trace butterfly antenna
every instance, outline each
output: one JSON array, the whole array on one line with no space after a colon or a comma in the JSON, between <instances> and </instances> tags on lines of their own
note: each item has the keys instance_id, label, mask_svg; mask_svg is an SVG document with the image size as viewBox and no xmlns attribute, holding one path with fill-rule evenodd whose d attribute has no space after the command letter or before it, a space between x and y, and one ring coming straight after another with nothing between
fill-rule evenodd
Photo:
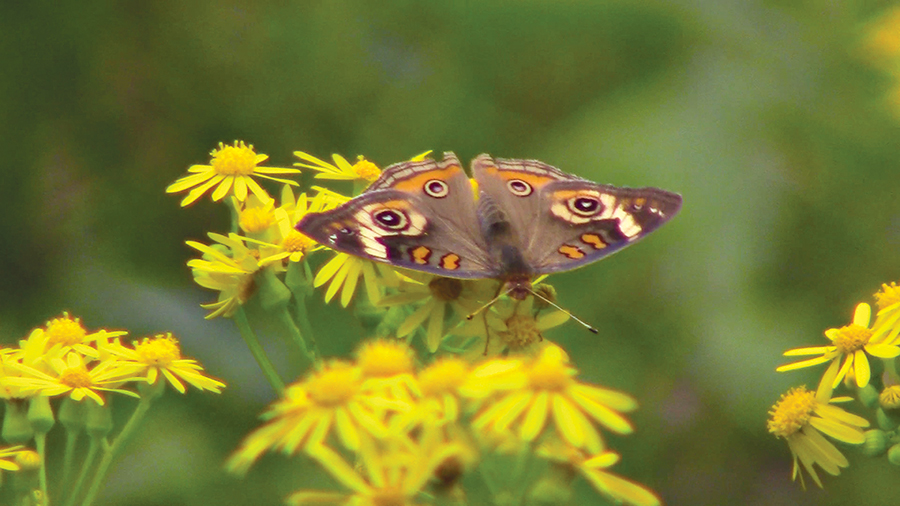
<instances>
[{"instance_id":1,"label":"butterfly antenna","mask_svg":"<svg viewBox=\"0 0 900 506\"><path fill-rule=\"evenodd\" d=\"M595 334L599 334L598 330L575 316L570 312L564 309L555 303L533 290L529 289L530 293L535 297L540 299L548 304L561 311L577 322L584 326L586 329Z\"/></svg>"},{"instance_id":2,"label":"butterfly antenna","mask_svg":"<svg viewBox=\"0 0 900 506\"><path fill-rule=\"evenodd\" d=\"M501 297L508 294L514 288L511 288L503 293L500 289L497 293L494 298L471 313L465 317L467 321L472 320L476 315L485 310L497 302L499 299Z\"/></svg>"}]
</instances>

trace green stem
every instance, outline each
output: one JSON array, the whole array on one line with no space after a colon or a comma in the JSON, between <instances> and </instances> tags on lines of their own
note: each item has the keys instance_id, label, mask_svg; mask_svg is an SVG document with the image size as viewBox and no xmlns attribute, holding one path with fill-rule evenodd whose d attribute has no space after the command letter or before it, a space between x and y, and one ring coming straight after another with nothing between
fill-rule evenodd
<instances>
[{"instance_id":1,"label":"green stem","mask_svg":"<svg viewBox=\"0 0 900 506\"><path fill-rule=\"evenodd\" d=\"M310 347L303 335L288 312L286 308L278 311L278 317L289 332L296 346L300 349L310 362L311 364L315 364L318 362L317 351L314 347ZM313 340L312 344L315 344Z\"/></svg>"},{"instance_id":2,"label":"green stem","mask_svg":"<svg viewBox=\"0 0 900 506\"><path fill-rule=\"evenodd\" d=\"M276 392L281 395L284 389L284 383L275 370L275 369L258 340L255 334L250 326L243 308L238 308L233 317L241 335L258 364L267 380Z\"/></svg>"},{"instance_id":3,"label":"green stem","mask_svg":"<svg viewBox=\"0 0 900 506\"><path fill-rule=\"evenodd\" d=\"M46 459L45 446L46 440L46 433L36 433L35 436L36 450L40 457L39 482L40 488L43 496L49 505L49 500L47 490Z\"/></svg>"},{"instance_id":4,"label":"green stem","mask_svg":"<svg viewBox=\"0 0 900 506\"><path fill-rule=\"evenodd\" d=\"M64 455L62 480L57 486L60 491L68 490L68 486L70 485L73 468L74 456L80 433L80 431L70 430L66 429L66 439Z\"/></svg>"},{"instance_id":5,"label":"green stem","mask_svg":"<svg viewBox=\"0 0 900 506\"><path fill-rule=\"evenodd\" d=\"M315 367L320 364L321 356L310 321L306 302L314 291L312 284L313 277L308 262L290 263L285 279L285 283L290 289L294 296L295 312L294 318L291 322L303 340L303 345L306 349L305 353L310 357Z\"/></svg>"},{"instance_id":6,"label":"green stem","mask_svg":"<svg viewBox=\"0 0 900 506\"><path fill-rule=\"evenodd\" d=\"M73 506L81 492L87 479L88 474L92 468L94 462L98 454L100 446L100 441L96 438L90 438L90 442L87 454L82 464L82 468L75 484L73 488L71 489L68 500L66 501L65 506Z\"/></svg>"},{"instance_id":7,"label":"green stem","mask_svg":"<svg viewBox=\"0 0 900 506\"><path fill-rule=\"evenodd\" d=\"M225 198L225 202L230 212L231 220L231 233L240 233L239 223L240 213L240 209L236 208L234 204L234 200L230 197Z\"/></svg>"},{"instance_id":8,"label":"green stem","mask_svg":"<svg viewBox=\"0 0 900 506\"><path fill-rule=\"evenodd\" d=\"M103 455L86 496L82 502L82 506L90 506L96 497L114 459L120 452L124 446L129 440L146 414L150 407L153 399L151 396L143 396L140 400L136 409L128 421L117 436L111 446L105 446Z\"/></svg>"}]
</instances>

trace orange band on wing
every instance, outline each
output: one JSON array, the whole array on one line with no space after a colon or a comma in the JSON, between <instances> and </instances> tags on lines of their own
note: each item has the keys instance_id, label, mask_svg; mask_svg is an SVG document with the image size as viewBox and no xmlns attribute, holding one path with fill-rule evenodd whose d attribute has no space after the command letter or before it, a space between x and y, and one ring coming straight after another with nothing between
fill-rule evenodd
<instances>
[{"instance_id":1,"label":"orange band on wing","mask_svg":"<svg viewBox=\"0 0 900 506\"><path fill-rule=\"evenodd\" d=\"M558 250L558 252L571 259L580 259L584 257L585 253L579 248L575 246L564 244Z\"/></svg>"},{"instance_id":2,"label":"orange band on wing","mask_svg":"<svg viewBox=\"0 0 900 506\"><path fill-rule=\"evenodd\" d=\"M424 171L408 178L397 181L392 187L394 189L411 192L414 191L422 191L426 182L435 179L441 180L446 182L455 174L462 171L461 167L457 165L452 165L442 169Z\"/></svg>"},{"instance_id":3,"label":"orange band on wing","mask_svg":"<svg viewBox=\"0 0 900 506\"><path fill-rule=\"evenodd\" d=\"M607 245L598 234L585 233L580 236L581 241L595 249L602 249L607 247Z\"/></svg>"},{"instance_id":4,"label":"orange band on wing","mask_svg":"<svg viewBox=\"0 0 900 506\"><path fill-rule=\"evenodd\" d=\"M453 253L449 253L441 257L440 262L440 267L447 270L455 270L459 269L460 265L460 256Z\"/></svg>"},{"instance_id":5,"label":"orange band on wing","mask_svg":"<svg viewBox=\"0 0 900 506\"><path fill-rule=\"evenodd\" d=\"M430 248L423 246L419 246L409 251L411 261L417 264L422 265L427 265L432 252Z\"/></svg>"}]
</instances>

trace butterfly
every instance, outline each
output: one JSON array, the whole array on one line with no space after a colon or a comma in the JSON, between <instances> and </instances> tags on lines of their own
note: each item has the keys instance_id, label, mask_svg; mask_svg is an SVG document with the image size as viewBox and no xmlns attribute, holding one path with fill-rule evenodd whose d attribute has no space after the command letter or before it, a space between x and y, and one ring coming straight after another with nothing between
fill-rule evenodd
<instances>
[{"instance_id":1,"label":"butterfly","mask_svg":"<svg viewBox=\"0 0 900 506\"><path fill-rule=\"evenodd\" d=\"M536 160L494 158L482 153L470 163L478 195L455 154L447 151L442 160L407 161L391 165L363 193L331 211L307 214L295 227L302 233L334 250L412 270L461 279L493 278L501 281L501 291L520 301L532 293L532 280L539 275L572 270L605 257L641 239L673 217L682 205L681 195L656 188L623 188L593 183Z\"/></svg>"}]
</instances>

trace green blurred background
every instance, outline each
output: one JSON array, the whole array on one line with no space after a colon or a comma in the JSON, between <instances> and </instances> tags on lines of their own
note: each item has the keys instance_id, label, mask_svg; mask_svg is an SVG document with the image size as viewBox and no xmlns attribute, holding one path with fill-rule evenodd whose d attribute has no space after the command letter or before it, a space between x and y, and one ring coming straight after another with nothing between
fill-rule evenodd
<instances>
[{"instance_id":1,"label":"green blurred background","mask_svg":"<svg viewBox=\"0 0 900 506\"><path fill-rule=\"evenodd\" d=\"M564 306L602 330L596 337L570 324L547 333L573 353L585 379L628 391L641 402L634 435L609 441L624 457L615 470L656 490L669 505L891 504L899 469L846 448L852 465L838 478L825 477L826 489L803 492L790 478L788 446L765 432L766 411L790 385L814 384L822 369L775 374L785 348L823 343L823 330L847 324L857 301L870 301L880 283L898 279L900 243L900 114L888 98L896 84L867 47L867 28L892 4L878 1L815 2L746 0L609 2L524 0L516 2L210 2L3 2L0 6L0 142L4 146L0 187L0 337L10 343L65 309L81 317L89 327L127 328L135 337L172 329L182 340L185 351L230 385L223 395L168 394L111 477L101 503L111 505L275 505L294 488L315 486L301 460L268 455L242 480L226 474L220 465L273 396L229 320L204 321L200 304L216 297L194 285L184 262L194 254L183 242L227 229L228 212L206 198L185 210L163 190L193 163L208 163L208 153L220 141L244 140L270 156L270 165L290 166L293 151L367 157L382 167L429 149L454 151L465 161L484 151L500 157L536 158L600 183L661 187L684 195L682 214L647 241L597 265L552 277ZM327 339L346 314L332 303L315 323L325 354L346 354L353 344ZM300 363L287 359L278 364L288 378L301 372ZM280 341L262 330L274 351Z\"/></svg>"}]
</instances>

